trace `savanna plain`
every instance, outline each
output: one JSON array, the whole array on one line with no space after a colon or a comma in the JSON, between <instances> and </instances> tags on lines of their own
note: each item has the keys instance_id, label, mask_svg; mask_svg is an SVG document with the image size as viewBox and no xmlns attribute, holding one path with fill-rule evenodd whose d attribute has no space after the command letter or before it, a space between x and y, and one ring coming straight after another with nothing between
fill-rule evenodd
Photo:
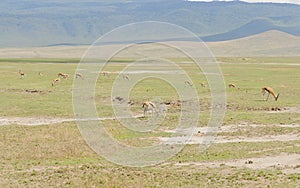
<instances>
[{"instance_id":1,"label":"savanna plain","mask_svg":"<svg viewBox=\"0 0 300 188\"><path fill-rule=\"evenodd\" d=\"M0 58L0 187L299 187L300 181L300 87L300 57L218 57L217 61L223 74L227 100L225 116L214 141L206 150L199 150L198 138L205 135L205 128L210 119L211 105L211 93L206 78L195 64L183 59L170 59L188 73L191 79L192 86L182 82L183 88L192 87L198 92L200 108L199 121L197 127L198 131L194 134L189 143L175 156L157 165L146 167L128 167L111 163L95 153L86 143L82 137L74 119L72 95L73 81L79 82L89 78L74 78L79 59L61 58L42 58L38 59L20 58ZM172 132L176 127L181 110L181 106L185 101L180 100L176 91L171 85L162 80L149 77L137 83L131 91L128 99L111 97L111 86L122 69L131 63L127 58L110 61L104 68L105 73L95 70L98 77L93 98L99 117L108 117L100 121L109 134L118 141L131 146L142 147L158 144L163 139L173 136ZM128 129L115 119L111 103L126 102L135 116L140 121L148 121L152 115L142 116L142 102L155 97L167 106L165 120L153 131L139 133ZM272 96L266 101L267 94L262 98L262 88L265 86L273 87L275 93L280 95L276 102ZM52 80L58 77L60 71L70 76L52 84ZM129 81L124 76L124 84ZM236 87L227 87L233 83ZM134 75L127 74L129 79ZM20 69L25 75L19 74Z\"/></svg>"}]
</instances>

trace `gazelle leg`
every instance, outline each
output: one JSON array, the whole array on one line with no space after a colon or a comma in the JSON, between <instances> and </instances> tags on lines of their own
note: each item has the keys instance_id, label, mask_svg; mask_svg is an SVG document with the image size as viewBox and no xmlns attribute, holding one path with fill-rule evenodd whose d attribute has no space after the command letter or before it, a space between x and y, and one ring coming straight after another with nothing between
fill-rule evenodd
<instances>
[{"instance_id":1,"label":"gazelle leg","mask_svg":"<svg viewBox=\"0 0 300 188\"><path fill-rule=\"evenodd\" d=\"M266 100L267 102L268 100L268 99L270 95L270 94L269 92Z\"/></svg>"},{"instance_id":2,"label":"gazelle leg","mask_svg":"<svg viewBox=\"0 0 300 188\"><path fill-rule=\"evenodd\" d=\"M265 100L264 97L264 96L266 92L264 90L262 93L262 99Z\"/></svg>"},{"instance_id":3,"label":"gazelle leg","mask_svg":"<svg viewBox=\"0 0 300 188\"><path fill-rule=\"evenodd\" d=\"M154 109L152 108L151 108L151 115L152 117L154 113Z\"/></svg>"}]
</instances>

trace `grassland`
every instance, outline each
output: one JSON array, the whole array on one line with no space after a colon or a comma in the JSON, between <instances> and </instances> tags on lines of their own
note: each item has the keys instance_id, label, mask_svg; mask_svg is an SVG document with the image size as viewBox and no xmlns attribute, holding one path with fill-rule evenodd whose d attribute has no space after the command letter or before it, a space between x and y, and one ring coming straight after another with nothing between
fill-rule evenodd
<instances>
[{"instance_id":1,"label":"grassland","mask_svg":"<svg viewBox=\"0 0 300 188\"><path fill-rule=\"evenodd\" d=\"M199 146L194 144L188 145L178 154L164 163L150 167L137 168L120 166L111 163L94 153L86 144L78 130L75 122L67 122L50 125L34 126L25 126L18 122L14 124L0 126L0 187L7 187L269 187L297 187L300 180L300 166L299 162L290 166L271 166L267 168L250 168L246 165L242 166L234 166L228 165L228 161L242 160L246 161L250 158L261 158L269 156L300 154L300 140L282 140L247 142L230 142L216 143L203 152L199 152ZM226 85L234 82L239 88L227 88L227 109L223 126L238 125L244 124L246 128L224 132L220 132L219 136L229 139L278 136L283 135L300 135L300 126L291 127L287 126L280 127L276 125L300 125L299 112L289 112L284 110L300 105L299 97L300 93L300 58L273 58L219 58ZM43 118L73 118L72 97L73 76L77 66L76 59L26 59L15 61L15 59L1 59L0 64L0 117L8 119L18 117ZM143 146L157 143L155 137L169 137L169 133L161 130L172 130L176 125L180 109L177 105L168 107L167 117L158 130L148 133L137 133L127 129L114 120L102 121L110 134L121 142L135 146ZM173 102L178 100L176 93L170 85L160 80L150 79L141 82L130 92L130 99L135 103L130 107L134 114L141 113L140 105L142 101L155 96L164 101ZM114 72L108 77L100 75L97 82L95 100L99 116L108 117L114 116L110 105L111 91L110 87L120 70L124 67L127 61L121 63L113 62L111 66L105 67L106 71ZM204 76L198 73L196 68L188 64L181 65L189 74L200 97L201 116L198 127L206 126L209 119L211 99L209 88L201 88L200 83L206 81ZM261 97L261 87L267 85L273 87L276 93L280 92L280 99L276 102L270 97L269 101L263 101ZM51 80L57 77L57 72L64 72L72 75L67 79L62 79L59 84L51 87ZM25 77L21 79L18 73L19 69L25 72ZM253 124L262 126L246 126Z\"/></svg>"}]
</instances>

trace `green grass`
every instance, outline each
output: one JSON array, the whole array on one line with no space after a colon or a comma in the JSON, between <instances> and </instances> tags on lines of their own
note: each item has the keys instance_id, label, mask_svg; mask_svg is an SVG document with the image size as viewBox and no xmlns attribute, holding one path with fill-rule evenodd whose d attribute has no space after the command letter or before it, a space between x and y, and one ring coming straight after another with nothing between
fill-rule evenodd
<instances>
[{"instance_id":1,"label":"green grass","mask_svg":"<svg viewBox=\"0 0 300 188\"><path fill-rule=\"evenodd\" d=\"M37 116L54 116L69 117L73 116L71 94L72 90L73 76L76 68L76 64L62 64L26 63L0 62L1 72L0 79L1 97L0 116ZM279 107L283 108L286 107L299 105L298 97L300 92L298 85L300 78L298 75L300 67L296 66L239 64L237 65L231 64L221 64L226 84L235 83L240 89L227 88L228 116L225 117L232 122L238 116L245 114L242 118L257 119L264 123L269 123L263 118L256 118L262 114L256 112L266 111L272 108ZM143 100L150 99L154 96L161 97L162 100L178 100L176 93L169 95L172 88L162 81L157 82L152 79L138 83L132 92L130 98L140 104ZM208 88L201 88L200 83L206 80L204 76L195 74L196 69L190 67L185 64L185 69L191 73L191 77L199 94L202 109L207 110L210 105L210 93ZM113 74L108 78L99 77L97 86L96 99L99 104L98 109L106 105L100 99L109 99L111 94L110 86L113 82L116 75ZM268 102L262 101L261 92L261 87L267 85L273 87L276 93L280 92L280 98L276 103L271 96ZM68 80L62 80L60 84L53 87L51 85L51 80L57 77L57 72L65 72L72 75ZM115 64L105 69L113 71L121 70L124 65ZM26 73L25 79L20 79L17 72L20 69ZM109 107L105 107L103 114L111 116L112 112ZM35 89L41 91L41 93L28 93L24 91L27 89ZM287 118L282 119L288 123L294 121ZM43 77L39 76L39 72L43 73ZM264 116L273 116L268 114ZM241 120L237 119L236 123ZM108 100L104 100L106 104Z\"/></svg>"},{"instance_id":2,"label":"green grass","mask_svg":"<svg viewBox=\"0 0 300 188\"><path fill-rule=\"evenodd\" d=\"M199 145L188 145L179 153L165 163L151 167L139 168L123 167L110 163L93 152L84 141L74 122L39 126L24 126L18 125L0 126L0 187L95 187L230 187L297 187L300 179L299 173L285 174L278 168L253 170L246 168L223 165L212 167L186 165L177 165L191 162L210 163L230 160L277 155L284 153L300 153L299 141L292 141L282 142L278 141L249 143L245 142L214 144L203 152L199 151ZM289 134L299 134L299 128L278 127L273 125L300 123L299 113L269 113L274 108L281 108L299 106L300 84L299 66L276 64L259 64L260 62L295 63L300 62L300 58L287 58L285 62L283 58L256 58L251 60L249 64L242 64L243 58L220 58L225 62L237 62L233 64L225 63L221 65L226 85L234 82L239 88L227 88L227 109L223 125L245 123L264 124L268 127L247 127L239 131L227 133L220 133L219 136L250 137ZM76 62L76 59L52 59L48 61L44 59L0 59L0 117L73 117L72 94L73 77L77 64L67 62ZM166 102L174 102L169 108L166 118L157 130L145 133L140 133L127 129L117 121L113 120L102 121L104 126L110 135L121 142L136 147L148 146L158 143L156 137L168 137L173 134L163 131L173 129L177 126L181 105L177 105L179 97L174 88L169 84L161 80L150 78L137 83L130 93L129 97L134 103L130 108L133 114L142 114L141 104L144 100L158 98ZM95 98L97 111L103 117L113 117L113 111L110 104L111 98L111 85L117 76L117 72L122 70L130 60L125 59L112 62L104 70L114 72L109 77L99 76L97 81ZM209 120L211 99L209 88L201 88L200 83L206 81L205 77L199 73L197 67L184 63L179 66L189 73L199 97L201 111L198 126L205 126ZM261 97L261 87L266 85L271 86L276 93L280 92L280 97L277 102L270 96L269 101L263 101ZM71 75L67 80L62 79L59 84L51 87L51 80L57 77L57 72L64 72ZM24 71L26 75L22 80L18 74L19 69ZM40 92L32 93L25 90L36 90ZM141 121L147 121L147 118L140 118ZM177 58L177 62L184 61Z\"/></svg>"},{"instance_id":3,"label":"green grass","mask_svg":"<svg viewBox=\"0 0 300 188\"><path fill-rule=\"evenodd\" d=\"M226 160L244 159L245 158L260 157L267 156L278 155L282 153L300 153L300 147L295 145L299 144L299 141L281 142L277 141L271 142L258 142L260 141L254 143L250 142L223 143L221 144L212 144L211 147L203 152L199 152L199 145L189 145L184 148L181 152L172 159L172 161L177 162L210 162Z\"/></svg>"},{"instance_id":4,"label":"green grass","mask_svg":"<svg viewBox=\"0 0 300 188\"><path fill-rule=\"evenodd\" d=\"M55 64L33 63L5 63L0 63L1 71L1 80L0 85L1 91L0 96L1 108L0 116L19 116L23 117L32 116L49 116L72 117L72 97L71 93L72 89L72 75L74 75L76 64ZM71 75L69 79L62 79L59 85L52 87L51 84L52 80L57 77L58 72L64 72ZM21 79L18 73L19 69L25 73L25 77ZM40 92L34 93L26 92L26 90L37 90ZM38 75L40 71L44 75L42 76Z\"/></svg>"}]
</instances>

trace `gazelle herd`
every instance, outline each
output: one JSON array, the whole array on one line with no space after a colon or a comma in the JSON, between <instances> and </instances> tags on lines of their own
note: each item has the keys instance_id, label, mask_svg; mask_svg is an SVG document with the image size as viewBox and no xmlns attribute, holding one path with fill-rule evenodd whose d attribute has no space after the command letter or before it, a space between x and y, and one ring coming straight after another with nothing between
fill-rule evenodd
<instances>
[{"instance_id":1,"label":"gazelle herd","mask_svg":"<svg viewBox=\"0 0 300 188\"><path fill-rule=\"evenodd\" d=\"M150 101L144 101L142 104L143 113L144 117L148 114L146 113L150 111L152 115L157 112L156 104ZM268 94L266 99L263 99L267 101L268 100L270 95L271 95L274 97L275 101L277 101L279 97L279 93L276 95L274 91L271 87L268 86L262 87L262 96L264 97L265 94ZM58 76L51 81L51 86L54 86L60 83L61 82L61 78L66 79L70 78L69 77L69 74L61 72L60 72L56 75ZM84 75L81 73L75 73L75 79L84 79ZM187 80L184 83L186 86L193 87L193 83L191 81ZM235 88L239 89L239 88L236 84L232 83L231 83L227 85L230 88ZM19 72L20 79L25 77L25 73L21 70L19 70L18 74ZM99 74L101 74L105 77L109 77L109 72L102 72ZM125 80L129 80L129 76L125 74L122 74L122 78ZM207 85L205 82L201 82L200 85L200 86L204 88L208 86ZM40 71L38 75L43 76L43 75Z\"/></svg>"},{"instance_id":2,"label":"gazelle herd","mask_svg":"<svg viewBox=\"0 0 300 188\"><path fill-rule=\"evenodd\" d=\"M69 78L69 74L61 72L60 71L57 75L57 77L52 80L51 81L51 86L54 86L58 84L59 82L60 84L61 78L65 79ZM79 78L83 80L84 78L83 74L81 73L76 73L75 76L76 80L77 79ZM26 74L21 70L19 70L18 73L20 77L20 79L24 78ZM42 72L38 72L38 75L41 77L45 76L44 75Z\"/></svg>"},{"instance_id":3,"label":"gazelle herd","mask_svg":"<svg viewBox=\"0 0 300 188\"><path fill-rule=\"evenodd\" d=\"M267 86L266 86L262 88L262 92L263 96L263 98L266 93L268 94L266 99L263 99L267 101L268 101L269 95L272 95L274 97L275 101L277 101L279 97L279 93L276 95L272 88ZM235 83L229 83L228 86L229 88L233 88L240 89ZM187 80L183 83L187 86L188 86L192 87L193 85L191 81ZM208 86L207 85L205 82L202 82L201 81L200 86L204 88Z\"/></svg>"}]
</instances>

